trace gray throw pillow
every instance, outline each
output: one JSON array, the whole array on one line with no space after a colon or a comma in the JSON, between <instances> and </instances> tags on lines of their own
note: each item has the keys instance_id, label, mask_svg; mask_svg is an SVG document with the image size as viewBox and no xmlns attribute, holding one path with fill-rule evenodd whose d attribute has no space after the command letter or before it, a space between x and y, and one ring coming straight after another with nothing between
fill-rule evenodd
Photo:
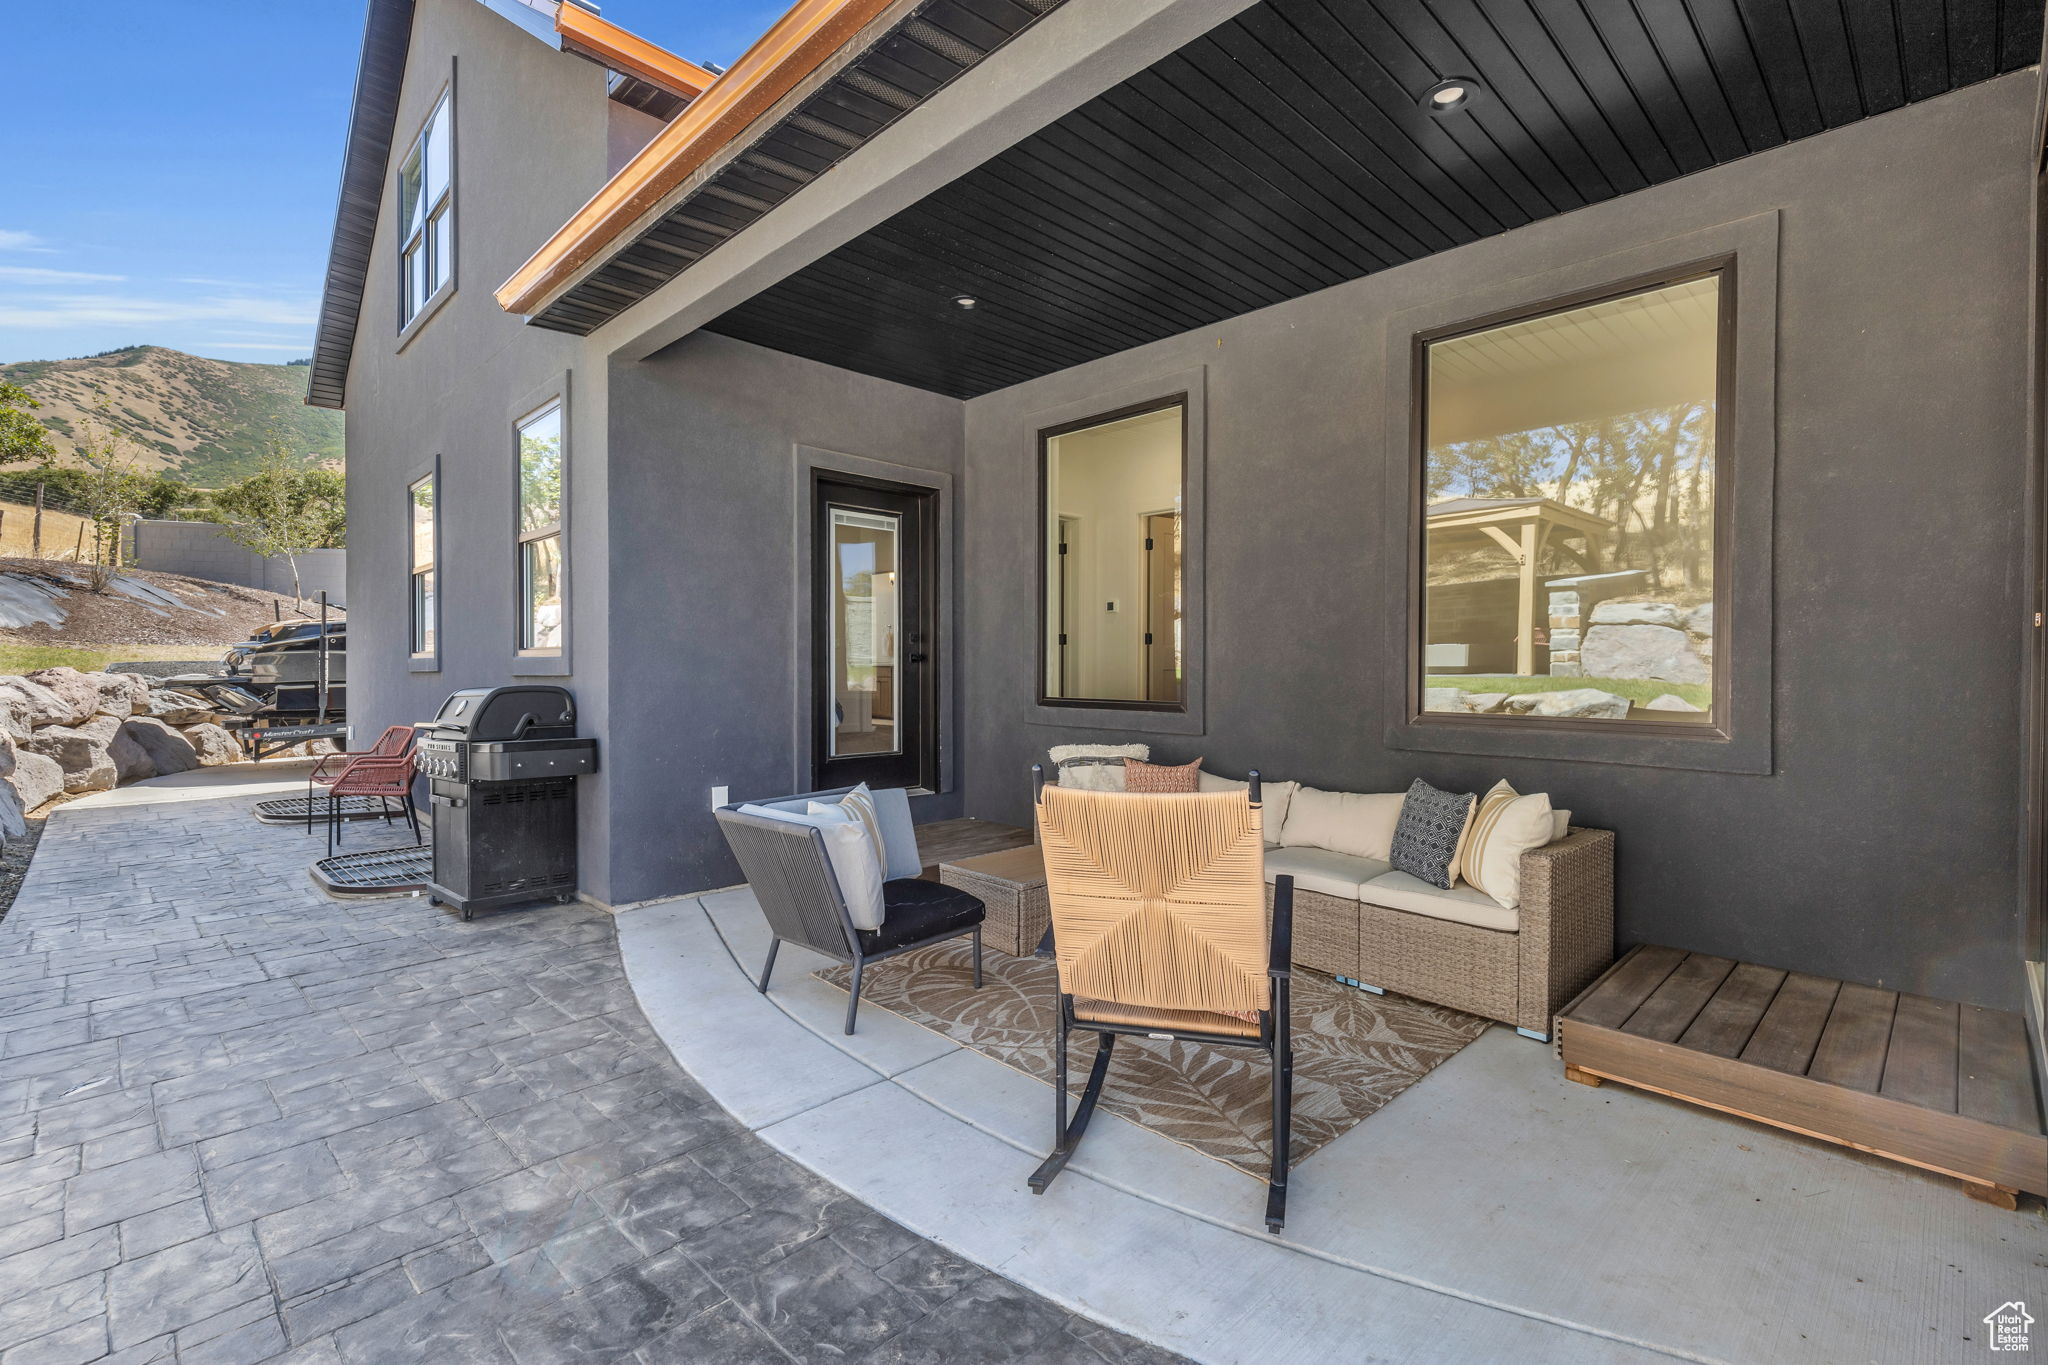
<instances>
[{"instance_id":1,"label":"gray throw pillow","mask_svg":"<svg viewBox=\"0 0 2048 1365\"><path fill-rule=\"evenodd\" d=\"M1455 860L1475 802L1474 794L1444 792L1417 778L1406 793L1392 842L1390 861L1393 867L1443 890L1449 890L1456 874Z\"/></svg>"}]
</instances>

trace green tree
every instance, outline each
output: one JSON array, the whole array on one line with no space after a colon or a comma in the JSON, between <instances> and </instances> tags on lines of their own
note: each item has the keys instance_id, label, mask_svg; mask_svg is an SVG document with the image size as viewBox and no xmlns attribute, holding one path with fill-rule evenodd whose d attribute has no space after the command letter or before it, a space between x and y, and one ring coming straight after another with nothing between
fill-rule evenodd
<instances>
[{"instance_id":1,"label":"green tree","mask_svg":"<svg viewBox=\"0 0 2048 1365\"><path fill-rule=\"evenodd\" d=\"M221 523L228 538L261 555L286 559L292 575L295 601L303 598L297 555L308 549L341 547L345 542L345 482L340 474L303 466L282 435L274 430L267 435L257 472L212 495L213 519Z\"/></svg>"},{"instance_id":2,"label":"green tree","mask_svg":"<svg viewBox=\"0 0 2048 1365\"><path fill-rule=\"evenodd\" d=\"M0 463L12 463L30 459L47 460L55 457L56 451L42 422L31 414L41 406L22 385L0 379Z\"/></svg>"}]
</instances>

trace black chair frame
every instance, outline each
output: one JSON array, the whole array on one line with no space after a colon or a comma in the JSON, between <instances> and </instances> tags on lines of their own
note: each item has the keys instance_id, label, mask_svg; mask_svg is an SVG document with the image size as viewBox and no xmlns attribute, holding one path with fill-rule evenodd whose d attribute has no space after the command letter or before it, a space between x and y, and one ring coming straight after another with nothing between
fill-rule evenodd
<instances>
[{"instance_id":1,"label":"black chair frame","mask_svg":"<svg viewBox=\"0 0 2048 1365\"><path fill-rule=\"evenodd\" d=\"M864 951L818 829L785 821L741 813L735 806L718 809L714 814L767 920L772 940L756 988L766 994L781 944L790 941L851 966L850 996L843 1033L853 1035L865 966L958 937L972 938L974 987L983 985L981 922L877 952ZM825 800L844 795L851 787L789 797L778 800Z\"/></svg>"},{"instance_id":2,"label":"black chair frame","mask_svg":"<svg viewBox=\"0 0 2048 1365\"><path fill-rule=\"evenodd\" d=\"M1073 995L1060 991L1055 1051L1055 1148L1028 1180L1033 1193L1042 1195L1073 1156L1096 1109L1118 1035L1130 1035L1224 1047L1250 1047L1266 1052L1270 1066L1273 1140L1265 1221L1269 1232L1278 1233L1284 1225L1288 1185L1293 1067L1291 1040L1291 938L1294 879L1282 873L1274 881L1268 970L1271 981L1271 1008L1261 1012L1257 1037L1192 1030L1170 1030L1076 1019ZM1067 1084L1069 1041L1075 1029L1098 1034L1098 1049L1083 1092L1070 1120ZM1260 805L1260 780L1256 771L1250 774L1250 800ZM1042 790L1042 771L1035 766L1034 801Z\"/></svg>"}]
</instances>

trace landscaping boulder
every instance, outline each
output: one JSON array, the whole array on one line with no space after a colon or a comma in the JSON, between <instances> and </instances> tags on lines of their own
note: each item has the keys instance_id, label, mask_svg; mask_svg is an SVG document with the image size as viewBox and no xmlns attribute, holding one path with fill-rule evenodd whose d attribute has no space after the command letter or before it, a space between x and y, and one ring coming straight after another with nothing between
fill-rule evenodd
<instances>
[{"instance_id":1,"label":"landscaping boulder","mask_svg":"<svg viewBox=\"0 0 2048 1365\"><path fill-rule=\"evenodd\" d=\"M1511 695L1507 693L1469 693L1464 696L1465 709L1475 713L1492 713L1502 711Z\"/></svg>"},{"instance_id":2,"label":"landscaping boulder","mask_svg":"<svg viewBox=\"0 0 2048 1365\"><path fill-rule=\"evenodd\" d=\"M192 745L202 766L215 766L243 761L244 753L235 736L218 724L203 723L179 728L179 733Z\"/></svg>"},{"instance_id":3,"label":"landscaping boulder","mask_svg":"<svg viewBox=\"0 0 2048 1365\"><path fill-rule=\"evenodd\" d=\"M1711 680L1711 668L1685 632L1672 626L1647 624L1595 624L1586 633L1580 653L1580 666L1585 676L1596 678L1643 679L1683 683L1705 683Z\"/></svg>"},{"instance_id":4,"label":"landscaping boulder","mask_svg":"<svg viewBox=\"0 0 2048 1365\"><path fill-rule=\"evenodd\" d=\"M1658 602L1609 602L1599 603L1593 610L1590 625L1650 625L1677 628L1684 626L1685 612L1675 604Z\"/></svg>"},{"instance_id":5,"label":"landscaping boulder","mask_svg":"<svg viewBox=\"0 0 2048 1365\"><path fill-rule=\"evenodd\" d=\"M15 770L5 780L5 785L11 789L25 812L31 812L65 791L65 777L61 767L54 759L32 752L24 751L17 754Z\"/></svg>"},{"instance_id":6,"label":"landscaping boulder","mask_svg":"<svg viewBox=\"0 0 2048 1365\"><path fill-rule=\"evenodd\" d=\"M92 678L68 666L33 671L23 676L30 682L40 685L56 696L63 703L63 710L47 724L74 725L87 720L99 711L101 693Z\"/></svg>"},{"instance_id":7,"label":"landscaping boulder","mask_svg":"<svg viewBox=\"0 0 2048 1365\"><path fill-rule=\"evenodd\" d=\"M1630 706L1626 698L1595 688L1582 688L1565 691L1526 694L1510 697L1506 703L1507 711L1517 714L1552 717L1617 719L1626 718Z\"/></svg>"},{"instance_id":8,"label":"landscaping boulder","mask_svg":"<svg viewBox=\"0 0 2048 1365\"><path fill-rule=\"evenodd\" d=\"M167 689L157 689L148 692L143 706L138 713L160 720L172 726L197 725L214 719L216 712L197 698Z\"/></svg>"},{"instance_id":9,"label":"landscaping boulder","mask_svg":"<svg viewBox=\"0 0 2048 1365\"><path fill-rule=\"evenodd\" d=\"M126 721L121 728L121 736L145 752L157 776L192 770L201 766L200 758L193 744L169 724L155 717L139 716Z\"/></svg>"},{"instance_id":10,"label":"landscaping boulder","mask_svg":"<svg viewBox=\"0 0 2048 1365\"><path fill-rule=\"evenodd\" d=\"M20 798L11 785L0 781L0 841L19 839L26 835L28 826Z\"/></svg>"},{"instance_id":11,"label":"landscaping boulder","mask_svg":"<svg viewBox=\"0 0 2048 1365\"><path fill-rule=\"evenodd\" d=\"M5 714L7 731L16 739L27 738L26 731L46 725L67 724L84 717L75 716L73 704L50 689L23 676L0 677L0 714Z\"/></svg>"},{"instance_id":12,"label":"landscaping boulder","mask_svg":"<svg viewBox=\"0 0 2048 1365\"><path fill-rule=\"evenodd\" d=\"M1665 693L1645 704L1644 709L1649 710L1675 712L1701 712L1704 708L1695 705L1673 694Z\"/></svg>"},{"instance_id":13,"label":"landscaping boulder","mask_svg":"<svg viewBox=\"0 0 2048 1365\"><path fill-rule=\"evenodd\" d=\"M1714 633L1714 605L1709 601L1694 608L1686 614L1684 625L1691 634L1711 639Z\"/></svg>"},{"instance_id":14,"label":"landscaping boulder","mask_svg":"<svg viewBox=\"0 0 2048 1365\"><path fill-rule=\"evenodd\" d=\"M1423 710L1436 712L1449 711L1462 711L1466 709L1463 700L1465 694L1461 689L1444 687L1424 688L1423 701Z\"/></svg>"},{"instance_id":15,"label":"landscaping boulder","mask_svg":"<svg viewBox=\"0 0 2048 1365\"><path fill-rule=\"evenodd\" d=\"M118 783L118 771L109 748L122 722L112 717L94 717L81 726L49 726L38 729L21 748L27 752L41 755L56 762L63 774L62 790L73 793L110 790Z\"/></svg>"},{"instance_id":16,"label":"landscaping boulder","mask_svg":"<svg viewBox=\"0 0 2048 1365\"><path fill-rule=\"evenodd\" d=\"M115 733L108 745L108 754L115 767L117 783L125 784L158 775L158 770L147 751L133 737L126 733L126 721Z\"/></svg>"},{"instance_id":17,"label":"landscaping boulder","mask_svg":"<svg viewBox=\"0 0 2048 1365\"><path fill-rule=\"evenodd\" d=\"M99 695L97 713L125 718L146 710L150 690L146 680L137 674L101 673L83 675L94 683Z\"/></svg>"}]
</instances>

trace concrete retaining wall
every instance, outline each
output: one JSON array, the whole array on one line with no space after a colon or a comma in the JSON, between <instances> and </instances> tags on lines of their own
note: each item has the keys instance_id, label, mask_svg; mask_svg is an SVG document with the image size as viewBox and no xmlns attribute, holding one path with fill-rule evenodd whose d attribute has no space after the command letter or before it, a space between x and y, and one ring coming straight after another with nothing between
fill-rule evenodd
<instances>
[{"instance_id":1,"label":"concrete retaining wall","mask_svg":"<svg viewBox=\"0 0 2048 1365\"><path fill-rule=\"evenodd\" d=\"M289 596L292 590L292 568L283 557L263 557L229 539L221 526L206 522L145 520L133 524L130 539L133 564L141 568L237 584ZM324 589L337 605L346 601L346 551L338 549L303 550L297 557L302 594L311 601Z\"/></svg>"}]
</instances>

